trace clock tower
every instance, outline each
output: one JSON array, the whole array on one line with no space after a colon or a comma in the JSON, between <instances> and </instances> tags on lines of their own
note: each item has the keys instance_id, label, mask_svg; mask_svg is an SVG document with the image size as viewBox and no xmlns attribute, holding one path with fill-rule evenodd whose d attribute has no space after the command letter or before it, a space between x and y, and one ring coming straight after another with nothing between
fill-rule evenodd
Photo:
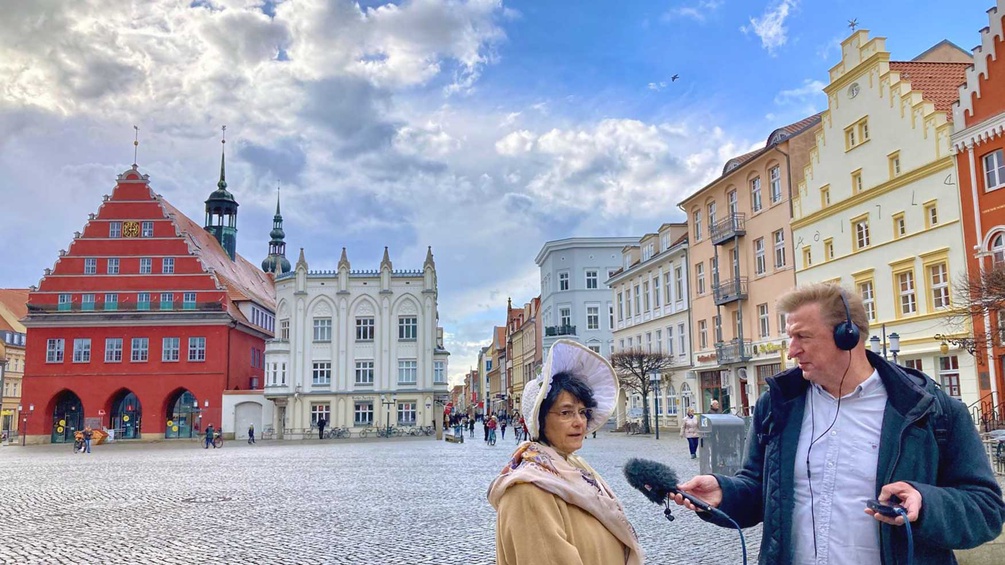
<instances>
[{"instance_id":1,"label":"clock tower","mask_svg":"<svg viewBox=\"0 0 1005 565\"><path fill-rule=\"evenodd\" d=\"M213 191L205 203L205 229L216 238L232 261L235 259L236 253L237 222L238 204L231 193L227 189L227 184L225 180L225 155L222 151L221 158L221 171L217 190ZM225 138L221 142L225 144Z\"/></svg>"}]
</instances>

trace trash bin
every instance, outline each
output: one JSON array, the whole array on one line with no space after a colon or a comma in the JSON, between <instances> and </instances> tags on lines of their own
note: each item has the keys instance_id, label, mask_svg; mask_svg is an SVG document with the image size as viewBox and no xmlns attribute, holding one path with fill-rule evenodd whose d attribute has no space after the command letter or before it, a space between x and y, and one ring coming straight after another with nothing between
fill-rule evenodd
<instances>
[{"instance_id":1,"label":"trash bin","mask_svg":"<svg viewBox=\"0 0 1005 565\"><path fill-rule=\"evenodd\" d=\"M701 475L714 473L726 475L733 475L741 468L743 460L745 443L745 429L744 420L737 416L729 414L702 414L699 419L699 433L701 438L698 454Z\"/></svg>"}]
</instances>

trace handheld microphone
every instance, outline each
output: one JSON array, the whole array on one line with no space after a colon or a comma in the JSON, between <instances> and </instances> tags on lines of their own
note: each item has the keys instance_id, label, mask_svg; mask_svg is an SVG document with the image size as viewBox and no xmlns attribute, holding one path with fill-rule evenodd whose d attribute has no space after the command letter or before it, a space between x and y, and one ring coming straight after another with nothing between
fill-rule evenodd
<instances>
[{"instance_id":1,"label":"handheld microphone","mask_svg":"<svg viewBox=\"0 0 1005 565\"><path fill-rule=\"evenodd\" d=\"M678 489L678 478L676 472L670 467L655 461L636 458L628 460L624 467L624 475L631 486L641 492L653 503L662 504L667 501L667 496L679 494L699 509L709 512L718 517L728 517L725 513L702 500ZM668 514L668 519L673 520Z\"/></svg>"}]
</instances>

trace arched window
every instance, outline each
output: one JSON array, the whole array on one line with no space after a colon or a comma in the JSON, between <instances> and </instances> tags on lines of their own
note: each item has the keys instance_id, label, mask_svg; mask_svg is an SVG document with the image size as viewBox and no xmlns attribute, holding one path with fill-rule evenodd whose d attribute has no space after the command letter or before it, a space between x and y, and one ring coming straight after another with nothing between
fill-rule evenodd
<instances>
[{"instance_id":1,"label":"arched window","mask_svg":"<svg viewBox=\"0 0 1005 565\"><path fill-rule=\"evenodd\" d=\"M1005 262L1005 233L998 233L991 242L991 250L993 258L993 266L997 267Z\"/></svg>"},{"instance_id":2,"label":"arched window","mask_svg":"<svg viewBox=\"0 0 1005 565\"><path fill-rule=\"evenodd\" d=\"M667 389L665 414L670 415L678 415L677 393L675 388L671 383Z\"/></svg>"}]
</instances>

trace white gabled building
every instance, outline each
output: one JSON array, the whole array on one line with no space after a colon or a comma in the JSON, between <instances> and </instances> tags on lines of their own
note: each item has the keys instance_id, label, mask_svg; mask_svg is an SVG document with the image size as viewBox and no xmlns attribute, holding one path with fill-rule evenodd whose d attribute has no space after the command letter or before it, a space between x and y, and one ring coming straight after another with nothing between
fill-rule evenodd
<instances>
[{"instance_id":1,"label":"white gabled building","mask_svg":"<svg viewBox=\"0 0 1005 565\"><path fill-rule=\"evenodd\" d=\"M952 127L950 110L969 65L930 51L911 61L891 61L883 38L870 38L865 30L857 30L842 43L842 60L830 70L830 83L824 90L829 99L799 194L793 202L792 232L796 251L796 283L837 282L858 292L863 298L876 348L890 353L899 340L899 351L888 356L903 365L924 371L967 404L978 399L978 381L973 357L954 346L942 351L942 334L953 306L958 275L967 271L960 212L960 199L950 141Z\"/></svg>"},{"instance_id":2,"label":"white gabled building","mask_svg":"<svg viewBox=\"0 0 1005 565\"><path fill-rule=\"evenodd\" d=\"M624 268L613 273L605 284L611 291L613 306L611 314L615 352L643 347L646 351L665 353L673 357L674 366L662 374L662 385L649 400L651 414L657 414L655 402L659 401L660 427L677 427L679 414L696 405L697 385L691 362L690 319L690 305L688 285L688 227L686 223L665 223L656 232L644 236L637 242L622 249ZM622 387L616 406L616 423L619 428L629 416L642 411L641 395L632 395Z\"/></svg>"},{"instance_id":3,"label":"white gabled building","mask_svg":"<svg viewBox=\"0 0 1005 565\"><path fill-rule=\"evenodd\" d=\"M309 271L302 248L294 270L276 278L278 332L266 346L266 396L276 404L274 425L278 438L299 439L322 416L330 427L355 427L395 425L431 426L448 395L447 368L448 353L442 346L442 328L438 327L436 271L430 248L421 270L394 271L386 249L378 271L352 271L344 248L336 271Z\"/></svg>"}]
</instances>

